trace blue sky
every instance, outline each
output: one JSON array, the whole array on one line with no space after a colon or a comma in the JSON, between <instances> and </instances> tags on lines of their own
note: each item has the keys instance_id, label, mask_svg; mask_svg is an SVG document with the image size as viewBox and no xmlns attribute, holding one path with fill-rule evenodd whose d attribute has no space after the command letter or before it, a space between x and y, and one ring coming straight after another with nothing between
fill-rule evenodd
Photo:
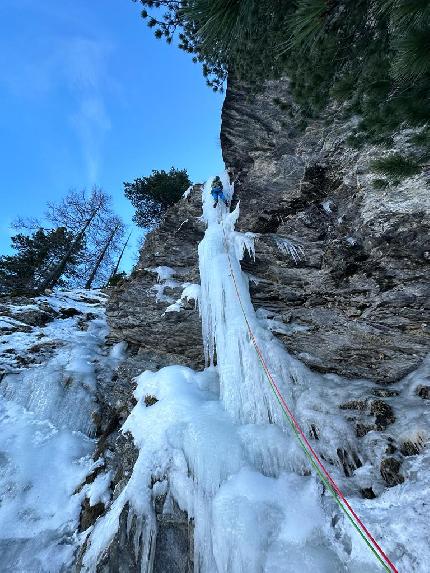
<instances>
[{"instance_id":1,"label":"blue sky","mask_svg":"<svg viewBox=\"0 0 430 573\"><path fill-rule=\"evenodd\" d=\"M199 66L192 63L191 58L176 48L154 38L140 15L141 4L125 0L0 0L0 255L8 252L11 221L17 216L42 216L46 201L62 197L69 189L99 185L113 196L116 210L129 223L134 210L123 196L122 183L150 173L151 169L187 168L193 181L201 181L222 168L219 134L222 98L206 87ZM129 251L127 267L134 254Z\"/></svg>"}]
</instances>

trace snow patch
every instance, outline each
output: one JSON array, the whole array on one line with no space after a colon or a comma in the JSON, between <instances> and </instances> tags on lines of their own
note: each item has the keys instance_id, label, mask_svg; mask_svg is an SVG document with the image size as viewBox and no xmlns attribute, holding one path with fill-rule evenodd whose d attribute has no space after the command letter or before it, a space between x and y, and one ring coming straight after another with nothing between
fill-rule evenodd
<instances>
[{"instance_id":1,"label":"snow patch","mask_svg":"<svg viewBox=\"0 0 430 573\"><path fill-rule=\"evenodd\" d=\"M176 288L181 284L177 281L170 278L175 274L175 270L169 267L165 266L160 266L152 268L150 267L144 269L150 272L157 274L157 284L153 285L150 290L154 293L156 302L166 302L173 303L172 297L165 295L164 292L166 288Z\"/></svg>"},{"instance_id":2,"label":"snow patch","mask_svg":"<svg viewBox=\"0 0 430 573\"><path fill-rule=\"evenodd\" d=\"M184 288L180 298L174 303L168 306L164 311L163 316L167 313L174 312L180 312L184 307L184 301L194 300L195 304L195 309L197 309L199 305L199 301L201 292L200 285L192 283L183 283Z\"/></svg>"},{"instance_id":3,"label":"snow patch","mask_svg":"<svg viewBox=\"0 0 430 573\"><path fill-rule=\"evenodd\" d=\"M321 203L321 205L323 209L327 214L331 214L334 206L333 200L328 199Z\"/></svg>"},{"instance_id":4,"label":"snow patch","mask_svg":"<svg viewBox=\"0 0 430 573\"><path fill-rule=\"evenodd\" d=\"M185 192L183 193L183 197L184 199L188 199L189 196L193 189L193 185L189 186Z\"/></svg>"},{"instance_id":5,"label":"snow patch","mask_svg":"<svg viewBox=\"0 0 430 573\"><path fill-rule=\"evenodd\" d=\"M92 415L97 409L95 399L96 369L104 369L109 376L112 361L117 363L121 356L122 345L114 347L109 358L102 350L107 331L103 305L106 298L100 291L77 290L73 291L58 290L51 295L36 298L34 304L8 306L9 310L17 314L49 305L54 310L76 308L81 314L68 319L56 318L43 327L34 327L24 332L0 333L0 367L6 373L0 385L0 565L2 571L43 572L56 573L71 569L78 542L76 533L84 490L78 488L94 467L92 456L95 445ZM106 499L100 478L92 487L91 499ZM85 331L79 328L78 321L87 315Z\"/></svg>"}]
</instances>

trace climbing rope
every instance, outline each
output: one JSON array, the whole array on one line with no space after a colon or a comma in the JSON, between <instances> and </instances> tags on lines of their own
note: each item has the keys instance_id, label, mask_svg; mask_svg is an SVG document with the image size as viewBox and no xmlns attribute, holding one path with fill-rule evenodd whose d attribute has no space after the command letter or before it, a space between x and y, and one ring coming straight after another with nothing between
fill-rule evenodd
<instances>
[{"instance_id":1,"label":"climbing rope","mask_svg":"<svg viewBox=\"0 0 430 573\"><path fill-rule=\"evenodd\" d=\"M269 369L253 332L244 307L240 294L229 251L227 239L223 221L221 221L222 230L224 237L224 244L228 260L230 272L235 290L251 341L273 392L280 406L303 450L318 475L348 519L385 570L392 573L398 573L398 570L371 534L349 503L336 483L327 470L310 443L298 422L285 400Z\"/></svg>"}]
</instances>

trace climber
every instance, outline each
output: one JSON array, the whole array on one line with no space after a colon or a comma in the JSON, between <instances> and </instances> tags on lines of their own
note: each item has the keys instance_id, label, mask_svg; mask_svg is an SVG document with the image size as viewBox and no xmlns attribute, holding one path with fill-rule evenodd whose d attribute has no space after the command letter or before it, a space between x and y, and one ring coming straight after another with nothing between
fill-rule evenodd
<instances>
[{"instance_id":1,"label":"climber","mask_svg":"<svg viewBox=\"0 0 430 573\"><path fill-rule=\"evenodd\" d=\"M223 192L223 186L221 180L219 176L216 176L212 183L211 190L211 194L214 200L214 203L213 208L217 207L217 206L219 199L222 199L227 207L228 207L228 202Z\"/></svg>"}]
</instances>

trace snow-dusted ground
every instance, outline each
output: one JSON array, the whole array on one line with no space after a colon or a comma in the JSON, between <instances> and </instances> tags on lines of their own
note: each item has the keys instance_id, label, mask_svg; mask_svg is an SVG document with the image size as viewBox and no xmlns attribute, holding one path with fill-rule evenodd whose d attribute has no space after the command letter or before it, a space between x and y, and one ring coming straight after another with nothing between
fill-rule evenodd
<instances>
[{"instance_id":1,"label":"snow-dusted ground","mask_svg":"<svg viewBox=\"0 0 430 573\"><path fill-rule=\"evenodd\" d=\"M201 287L198 293L206 355L211 366L202 373L180 366L171 366L156 372L147 371L137 378L136 405L122 429L131 432L140 452L130 480L104 517L99 519L90 535L83 566L93 572L97 562L115 535L121 511L128 502L137 514L145 516L141 523L144 546L148 548L156 526L152 503L158 495L172 496L194 521L195 568L203 573L285 573L328 572L372 573L383 569L315 476L287 423L265 377L249 335L232 279L227 252L230 257L245 313L271 371L304 430L312 433L313 445L361 518L401 572L427 573L430 561L429 510L430 495L429 454L425 446L429 440L430 417L428 405L415 394L415 388L428 374L428 363L401 383L389 387L400 392L392 406L397 420L385 433L370 431L358 443L351 423L347 420L355 412L339 410L339 404L371 396L376 387L368 381L346 381L336 376L315 374L287 353L273 335L264 312L255 313L249 295L248 280L239 265L245 249L253 252L253 236L234 231L239 209L229 214L223 205L213 209L208 182L203 191L203 214L208 228L199 248ZM387 434L393 435L398 443L411 441L423 450L419 456L411 456L401 467L406 482L387 490L379 473L379 463L385 452ZM378 498L363 499L360 489L372 486ZM341 458L350 462L352 477L345 477ZM158 401L147 408L144 397L155 396ZM168 272L158 272L162 283L169 280ZM142 567L144 571L150 556L144 554ZM224 176L224 190L230 187Z\"/></svg>"},{"instance_id":2,"label":"snow-dusted ground","mask_svg":"<svg viewBox=\"0 0 430 573\"><path fill-rule=\"evenodd\" d=\"M95 444L92 414L96 410L95 395L97 372L102 369L107 372L116 359L104 356L103 345L107 330L104 312L105 296L98 291L84 291L74 290L37 298L30 304L2 304L4 316L0 317L0 371L5 374L0 382L0 572L5 573L56 573L69 570L78 544L77 529L82 499L88 488L77 489L94 466L92 455ZM44 326L28 326L29 313L35 313L36 319L30 316L30 322L42 323L51 315ZM45 319L37 320L40 312L47 312ZM94 504L97 492L93 491Z\"/></svg>"}]
</instances>

